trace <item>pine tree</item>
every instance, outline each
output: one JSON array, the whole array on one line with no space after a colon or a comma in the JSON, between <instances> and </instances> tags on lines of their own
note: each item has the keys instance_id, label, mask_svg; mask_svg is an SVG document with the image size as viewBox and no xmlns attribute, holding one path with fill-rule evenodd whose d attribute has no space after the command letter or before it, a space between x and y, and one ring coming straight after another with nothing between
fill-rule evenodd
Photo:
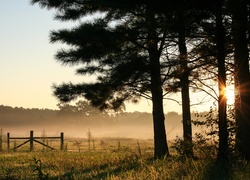
<instances>
[{"instance_id":1,"label":"pine tree","mask_svg":"<svg viewBox=\"0 0 250 180\"><path fill-rule=\"evenodd\" d=\"M166 70L160 65L167 60L161 59L161 54L164 50L165 42L165 27L167 22L164 16L156 16L155 7L152 3L146 3L142 1L137 4L133 2L101 1L45 1L33 0L32 3L39 3L42 7L53 8L58 10L56 17L61 20L73 20L80 19L89 13L102 13L102 17L95 19L91 22L83 22L75 28L71 29L52 31L50 35L51 42L62 42L72 47L68 50L63 49L57 52L56 56L57 60L63 64L70 65L84 65L78 69L76 73L84 75L88 74L97 76L96 82L92 83L73 84L71 83L54 86L54 93L62 102L67 102L82 96L91 101L92 105L99 107L101 109L112 109L117 110L124 107L124 101L130 101L137 102L142 96L152 100L154 132L155 158L161 158L169 155L165 127L165 120L163 108L163 86L164 84L162 72Z\"/></svg>"},{"instance_id":2,"label":"pine tree","mask_svg":"<svg viewBox=\"0 0 250 180\"><path fill-rule=\"evenodd\" d=\"M237 89L239 97L239 102L236 103L240 107L236 107L237 115L236 120L237 125L236 129L237 135L236 133L237 140L236 142L237 148L241 156L249 161L250 159L250 140L249 142L250 134L250 113L249 109L250 105L250 86L249 61L249 57L247 37L247 30L249 14L248 15L247 9L249 5L249 2L245 0L235 1L237 0L230 0L230 9L232 13L233 17L233 31L232 33L235 51L234 50L235 70L236 79L238 80L237 85L238 89Z\"/></svg>"}]
</instances>

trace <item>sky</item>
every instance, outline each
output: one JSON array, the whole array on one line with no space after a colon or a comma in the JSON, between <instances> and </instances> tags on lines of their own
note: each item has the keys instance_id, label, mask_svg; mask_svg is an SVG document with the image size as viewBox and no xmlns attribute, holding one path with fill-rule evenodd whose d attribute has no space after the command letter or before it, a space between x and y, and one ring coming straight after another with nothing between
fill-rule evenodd
<instances>
[{"instance_id":1,"label":"sky","mask_svg":"<svg viewBox=\"0 0 250 180\"><path fill-rule=\"evenodd\" d=\"M0 105L16 107L47 109L58 109L56 105L60 102L53 96L52 88L52 84L60 84L63 82L81 82L92 81L87 77L75 75L75 68L73 67L63 66L54 59L55 52L62 47L62 44L51 44L49 41L49 34L51 30L74 27L75 23L73 22L61 22L53 19L54 12L46 9L42 9L37 5L30 5L30 0L0 0L0 23L1 21L0 35ZM128 104L126 109L131 112L135 111L148 112L152 112L152 106L150 101L145 100L136 105ZM173 101L168 101L164 102L164 112L174 111L181 112L181 106ZM211 103L200 106L192 106L191 111L204 111L208 110ZM175 95L174 99L180 99L180 95ZM195 97L197 101L200 98Z\"/></svg>"}]
</instances>

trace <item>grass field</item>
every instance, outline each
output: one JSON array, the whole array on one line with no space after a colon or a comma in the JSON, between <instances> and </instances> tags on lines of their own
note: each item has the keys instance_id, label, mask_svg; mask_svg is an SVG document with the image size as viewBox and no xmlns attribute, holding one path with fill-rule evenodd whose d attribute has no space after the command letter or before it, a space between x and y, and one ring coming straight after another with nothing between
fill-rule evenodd
<instances>
[{"instance_id":1,"label":"grass field","mask_svg":"<svg viewBox=\"0 0 250 180\"><path fill-rule=\"evenodd\" d=\"M15 152L6 152L4 151L0 153L0 179L4 179L8 180L15 179L70 179L89 180L93 179L128 180L136 179L155 180L169 180L193 179L197 180L208 179L250 179L250 165L243 161L239 161L232 163L228 166L221 165L214 166L215 158L212 156L204 156L195 160L184 158L172 152L173 156L160 160L153 160L153 140L147 140L125 139L119 138L105 138L92 141L75 139L71 139L66 142L67 149L65 151L44 149L39 145L35 145L35 152L28 152L25 146ZM49 145L57 146L56 141Z\"/></svg>"}]
</instances>

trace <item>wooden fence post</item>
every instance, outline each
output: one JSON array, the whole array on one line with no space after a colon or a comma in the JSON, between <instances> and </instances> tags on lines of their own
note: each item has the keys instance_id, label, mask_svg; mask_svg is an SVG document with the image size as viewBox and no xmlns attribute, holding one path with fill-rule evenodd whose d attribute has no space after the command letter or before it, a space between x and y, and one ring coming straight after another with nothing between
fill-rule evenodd
<instances>
[{"instance_id":1,"label":"wooden fence post","mask_svg":"<svg viewBox=\"0 0 250 180\"><path fill-rule=\"evenodd\" d=\"M34 135L33 131L30 131L30 151L31 151L35 150L33 149Z\"/></svg>"},{"instance_id":2,"label":"wooden fence post","mask_svg":"<svg viewBox=\"0 0 250 180\"><path fill-rule=\"evenodd\" d=\"M45 138L43 137L34 137L34 131L30 131L30 136L28 137L10 137L10 133L7 133L7 148L9 153L10 149L10 140L13 139L14 139L14 146L13 150L15 150L20 147L27 143L30 143L30 151L34 151L34 142L38 143L49 148L54 150L55 149L47 145L42 142L41 142L36 139L40 139L44 140ZM46 137L47 140L48 139L58 139L60 138L60 149L63 150L64 150L64 134L62 131L60 137L57 136L58 137ZM28 139L28 140L22 143L17 146L16 141L16 139ZM0 135L0 140L1 138L1 133ZM1 151L1 147L0 145L0 149ZM1 140L0 142L1 144Z\"/></svg>"},{"instance_id":3,"label":"wooden fence post","mask_svg":"<svg viewBox=\"0 0 250 180\"><path fill-rule=\"evenodd\" d=\"M16 138L14 141L14 152L16 152L17 143L16 142Z\"/></svg>"},{"instance_id":4,"label":"wooden fence post","mask_svg":"<svg viewBox=\"0 0 250 180\"><path fill-rule=\"evenodd\" d=\"M63 150L64 148L64 134L65 133L61 132L61 138L60 136L61 140L61 145L60 149Z\"/></svg>"},{"instance_id":5,"label":"wooden fence post","mask_svg":"<svg viewBox=\"0 0 250 180\"><path fill-rule=\"evenodd\" d=\"M10 133L7 133L7 149L9 153L10 147Z\"/></svg>"}]
</instances>

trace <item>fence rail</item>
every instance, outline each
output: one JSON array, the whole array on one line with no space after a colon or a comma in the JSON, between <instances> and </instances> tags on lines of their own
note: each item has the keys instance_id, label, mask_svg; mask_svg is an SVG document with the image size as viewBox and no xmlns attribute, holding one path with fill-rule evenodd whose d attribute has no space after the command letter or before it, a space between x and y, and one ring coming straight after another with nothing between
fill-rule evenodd
<instances>
[{"instance_id":1,"label":"fence rail","mask_svg":"<svg viewBox=\"0 0 250 180\"><path fill-rule=\"evenodd\" d=\"M60 136L56 137L36 137L34 136L34 132L32 131L30 131L30 136L28 137L10 137L10 133L7 133L7 148L9 152L10 150L10 140L14 139L15 140L23 140L27 139L28 140L24 142L17 146L12 149L15 150L20 147L28 143L29 141L30 145L30 151L33 151L34 149L34 142L38 143L44 146L53 150L54 150L54 148L45 144L44 143L37 140L38 139L60 139L60 150L63 150L64 144L64 134L65 133L61 132Z\"/></svg>"}]
</instances>

